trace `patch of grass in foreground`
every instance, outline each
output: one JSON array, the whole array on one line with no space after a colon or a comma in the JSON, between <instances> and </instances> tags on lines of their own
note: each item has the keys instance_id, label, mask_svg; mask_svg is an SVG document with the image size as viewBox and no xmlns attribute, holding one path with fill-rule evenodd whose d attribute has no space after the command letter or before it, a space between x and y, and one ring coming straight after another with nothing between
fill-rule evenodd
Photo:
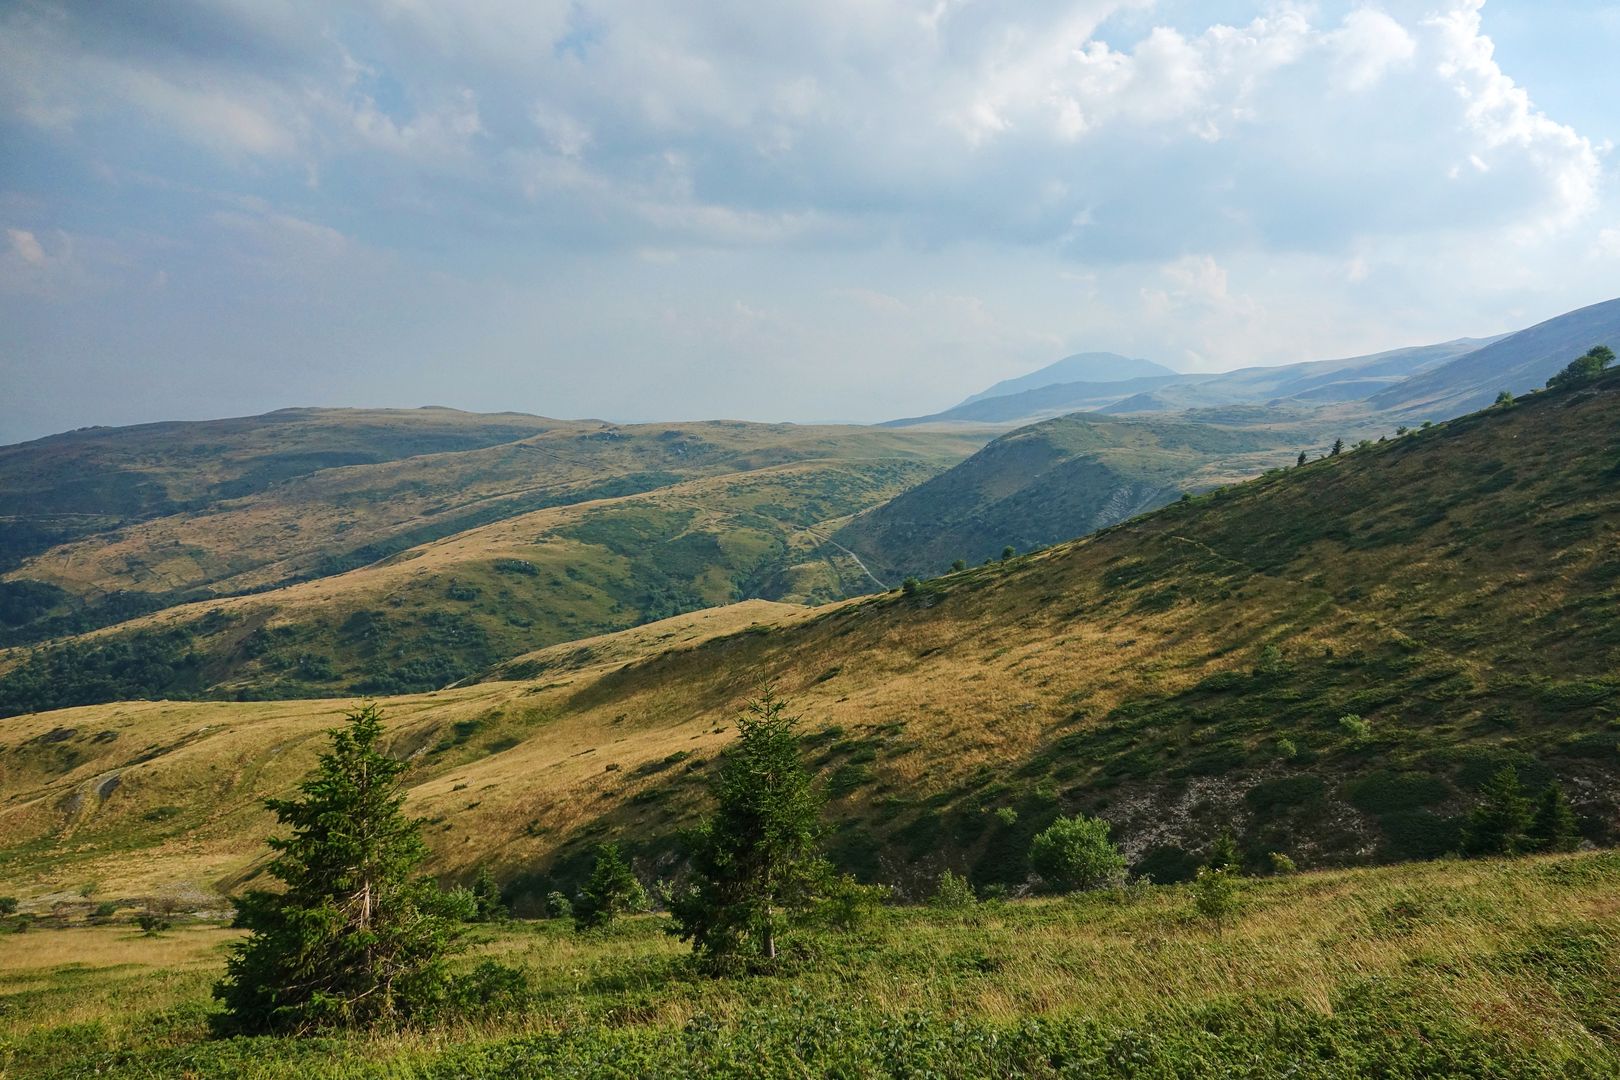
<instances>
[{"instance_id":1,"label":"patch of grass in foreground","mask_svg":"<svg viewBox=\"0 0 1620 1080\"><path fill-rule=\"evenodd\" d=\"M1444 862L1243 882L1240 914L1220 932L1192 917L1185 887L1161 887L1073 899L981 904L960 913L904 907L852 936L803 929L781 975L714 980L692 975L660 916L636 919L605 935L577 937L561 922L521 923L484 933L468 964L489 956L526 969L532 988L455 1025L372 1037L208 1039L209 988L232 930L190 930L145 938L115 927L11 936L0 956L0 1076L282 1077L1075 1076L1614 1076L1620 1067L1620 852L1502 862Z\"/></svg>"}]
</instances>

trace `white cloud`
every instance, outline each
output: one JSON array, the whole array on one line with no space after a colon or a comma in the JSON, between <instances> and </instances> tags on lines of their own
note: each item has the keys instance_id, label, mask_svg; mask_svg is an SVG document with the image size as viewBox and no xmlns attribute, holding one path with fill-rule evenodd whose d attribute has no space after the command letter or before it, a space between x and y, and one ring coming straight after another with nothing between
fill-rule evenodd
<instances>
[{"instance_id":1,"label":"white cloud","mask_svg":"<svg viewBox=\"0 0 1620 1080\"><path fill-rule=\"evenodd\" d=\"M10 228L7 233L12 253L25 264L36 267L43 266L46 260L44 249L32 232L25 230Z\"/></svg>"},{"instance_id":2,"label":"white cloud","mask_svg":"<svg viewBox=\"0 0 1620 1080\"><path fill-rule=\"evenodd\" d=\"M1346 16L1341 27L1325 36L1339 68L1346 89L1359 92L1375 87L1392 69L1409 65L1418 50L1416 41L1401 24L1384 12L1373 8L1359 8Z\"/></svg>"},{"instance_id":3,"label":"white cloud","mask_svg":"<svg viewBox=\"0 0 1620 1080\"><path fill-rule=\"evenodd\" d=\"M1600 298L1620 253L1610 152L1545 112L1497 58L1476 0L1255 0L1219 25L1200 4L1102 0L831 0L661 5L622 0L374 0L342 11L308 0L221 5L170 0L102 9L38 0L0 10L0 110L27 154L48 146L55 184L0 212L14 227L0 247L0 268L11 294L99 281L209 328L223 300L242 298L238 316L318 357L353 326L417 328L389 344L428 355L421 327L439 319L444 342L461 337L570 373L581 355L603 356L600 394L629 393L634 365L667 354L680 377L648 381L648 408L746 410L715 387L733 371L746 389L773 371L792 399L827 417L867 379L894 399L927 384L946 397L1063 349L1108 348L1212 367L1305 356L1507 328L1518 309L1536 317ZM93 334L102 310L89 306L39 332ZM104 235L89 235L82 208L93 206ZM496 292L509 299L481 310L467 300ZM491 328L504 318L526 330L504 339ZM272 320L251 303L301 315Z\"/></svg>"},{"instance_id":4,"label":"white cloud","mask_svg":"<svg viewBox=\"0 0 1620 1080\"><path fill-rule=\"evenodd\" d=\"M1464 122L1479 138L1478 149L1468 157L1479 171L1488 171L1491 161L1503 161L1537 175L1546 189L1542 207L1526 224L1548 227L1568 226L1594 207L1602 168L1591 141L1535 109L1527 91L1503 71L1494 58L1494 43L1481 32L1481 10L1485 0L1456 0L1450 10L1425 20L1425 26L1434 30L1438 40L1438 73L1449 82L1464 106Z\"/></svg>"}]
</instances>

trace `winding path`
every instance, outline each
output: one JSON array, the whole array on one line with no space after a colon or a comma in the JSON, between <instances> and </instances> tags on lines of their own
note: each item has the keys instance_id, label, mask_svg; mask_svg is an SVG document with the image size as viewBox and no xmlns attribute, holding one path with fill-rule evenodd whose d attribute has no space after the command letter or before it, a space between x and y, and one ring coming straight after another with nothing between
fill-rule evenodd
<instances>
[{"instance_id":1,"label":"winding path","mask_svg":"<svg viewBox=\"0 0 1620 1080\"><path fill-rule=\"evenodd\" d=\"M882 591L888 591L892 588L873 574L856 553L833 540L820 534L814 529L807 526L803 530L818 542L833 546L850 557L860 569L863 574L877 585Z\"/></svg>"}]
</instances>

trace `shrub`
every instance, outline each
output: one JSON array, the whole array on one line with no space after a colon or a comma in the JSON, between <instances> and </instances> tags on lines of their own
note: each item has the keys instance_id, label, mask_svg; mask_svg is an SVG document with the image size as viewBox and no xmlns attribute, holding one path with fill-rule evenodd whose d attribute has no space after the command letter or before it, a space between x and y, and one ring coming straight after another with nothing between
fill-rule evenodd
<instances>
[{"instance_id":1,"label":"shrub","mask_svg":"<svg viewBox=\"0 0 1620 1080\"><path fill-rule=\"evenodd\" d=\"M1352 744L1358 746L1364 744L1372 737L1372 727L1370 723L1359 715L1352 713L1340 717L1337 724L1340 730L1348 736Z\"/></svg>"},{"instance_id":2,"label":"shrub","mask_svg":"<svg viewBox=\"0 0 1620 1080\"><path fill-rule=\"evenodd\" d=\"M476 1016L512 1010L522 1005L530 990L528 977L523 971L492 960L484 960L470 972L452 980L449 986L448 999L453 1011L460 1016Z\"/></svg>"},{"instance_id":3,"label":"shrub","mask_svg":"<svg viewBox=\"0 0 1620 1080\"><path fill-rule=\"evenodd\" d=\"M1306 773L1272 778L1258 783L1245 793L1245 802L1257 813L1270 813L1294 807L1313 804L1321 800L1325 785L1319 777Z\"/></svg>"},{"instance_id":4,"label":"shrub","mask_svg":"<svg viewBox=\"0 0 1620 1080\"><path fill-rule=\"evenodd\" d=\"M544 902L544 910L546 917L554 919L571 919L573 915L573 904L563 892L553 890L548 893Z\"/></svg>"},{"instance_id":5,"label":"shrub","mask_svg":"<svg viewBox=\"0 0 1620 1080\"><path fill-rule=\"evenodd\" d=\"M95 909L93 913L93 917L98 918L108 918L116 914L119 906L116 902L110 901L106 901L99 904Z\"/></svg>"},{"instance_id":6,"label":"shrub","mask_svg":"<svg viewBox=\"0 0 1620 1080\"><path fill-rule=\"evenodd\" d=\"M1388 856L1400 859L1431 859L1458 851L1462 841L1462 825L1459 819L1445 818L1426 809L1386 812L1377 820L1385 839L1385 851Z\"/></svg>"},{"instance_id":7,"label":"shrub","mask_svg":"<svg viewBox=\"0 0 1620 1080\"><path fill-rule=\"evenodd\" d=\"M914 576L907 576L902 583L902 593L909 596L916 593L920 584L919 580Z\"/></svg>"},{"instance_id":8,"label":"shrub","mask_svg":"<svg viewBox=\"0 0 1620 1080\"><path fill-rule=\"evenodd\" d=\"M830 883L817 910L822 922L838 930L858 931L872 922L891 895L891 888L880 884L867 885L859 882L851 875L845 874Z\"/></svg>"},{"instance_id":9,"label":"shrub","mask_svg":"<svg viewBox=\"0 0 1620 1080\"><path fill-rule=\"evenodd\" d=\"M1134 866L1134 873L1140 878L1144 878L1160 884L1166 884L1189 881L1195 877L1199 862L1195 854L1173 845L1155 847L1144 853Z\"/></svg>"},{"instance_id":10,"label":"shrub","mask_svg":"<svg viewBox=\"0 0 1620 1080\"><path fill-rule=\"evenodd\" d=\"M170 920L152 911L144 911L137 915L137 924L146 935L152 935L170 928L171 924Z\"/></svg>"},{"instance_id":11,"label":"shrub","mask_svg":"<svg viewBox=\"0 0 1620 1080\"><path fill-rule=\"evenodd\" d=\"M1206 867L1199 870L1193 885L1194 908L1197 914L1212 921L1219 931L1238 907L1235 883L1236 871L1231 869Z\"/></svg>"},{"instance_id":12,"label":"shrub","mask_svg":"<svg viewBox=\"0 0 1620 1080\"><path fill-rule=\"evenodd\" d=\"M478 906L476 898L471 890L465 887L454 887L444 891L443 898L445 912L452 918L460 922L478 922Z\"/></svg>"},{"instance_id":13,"label":"shrub","mask_svg":"<svg viewBox=\"0 0 1620 1080\"><path fill-rule=\"evenodd\" d=\"M1400 773L1389 771L1380 771L1350 782L1345 787L1346 799L1356 808L1373 815L1415 809L1444 801L1451 795L1451 788L1443 779L1420 773Z\"/></svg>"},{"instance_id":14,"label":"shrub","mask_svg":"<svg viewBox=\"0 0 1620 1080\"><path fill-rule=\"evenodd\" d=\"M1288 855L1278 852L1272 852L1268 855L1272 873L1279 875L1285 875L1297 872L1297 867L1295 863Z\"/></svg>"},{"instance_id":15,"label":"shrub","mask_svg":"<svg viewBox=\"0 0 1620 1080\"><path fill-rule=\"evenodd\" d=\"M932 906L946 910L960 910L968 908L977 903L977 898L971 885L965 877L946 869L938 877L934 894L929 901Z\"/></svg>"},{"instance_id":16,"label":"shrub","mask_svg":"<svg viewBox=\"0 0 1620 1080\"><path fill-rule=\"evenodd\" d=\"M0 915L12 915L17 911L18 905L18 899L13 896L4 896L0 898Z\"/></svg>"},{"instance_id":17,"label":"shrub","mask_svg":"<svg viewBox=\"0 0 1620 1080\"><path fill-rule=\"evenodd\" d=\"M1548 388L1576 385L1590 380L1603 372L1614 359L1615 353L1608 347L1601 344L1590 349L1587 353L1571 362L1561 371L1549 379L1546 384Z\"/></svg>"},{"instance_id":18,"label":"shrub","mask_svg":"<svg viewBox=\"0 0 1620 1080\"><path fill-rule=\"evenodd\" d=\"M1073 817L1060 817L1033 839L1030 851L1031 864L1048 886L1059 891L1091 890L1116 883L1124 876L1125 857L1109 838L1110 824L1102 819L1078 815Z\"/></svg>"}]
</instances>

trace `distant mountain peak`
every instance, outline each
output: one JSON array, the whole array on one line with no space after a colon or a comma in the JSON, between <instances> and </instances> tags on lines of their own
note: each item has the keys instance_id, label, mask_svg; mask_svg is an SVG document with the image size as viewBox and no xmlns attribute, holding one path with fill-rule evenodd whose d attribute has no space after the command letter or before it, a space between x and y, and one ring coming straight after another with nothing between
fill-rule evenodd
<instances>
[{"instance_id":1,"label":"distant mountain peak","mask_svg":"<svg viewBox=\"0 0 1620 1080\"><path fill-rule=\"evenodd\" d=\"M1084 352L1071 355L1029 374L1001 381L984 391L969 397L959 404L965 405L986 399L1034 390L1053 385L1078 382L1093 383L1118 382L1147 377L1175 376L1179 373L1168 367L1145 359L1128 357L1110 352Z\"/></svg>"}]
</instances>

